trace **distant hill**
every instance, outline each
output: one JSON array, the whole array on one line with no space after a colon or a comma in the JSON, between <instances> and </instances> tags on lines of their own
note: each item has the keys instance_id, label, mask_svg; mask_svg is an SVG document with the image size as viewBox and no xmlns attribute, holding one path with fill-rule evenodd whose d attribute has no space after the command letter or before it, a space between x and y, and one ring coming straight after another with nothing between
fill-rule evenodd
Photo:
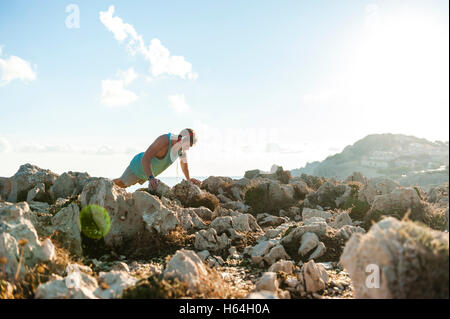
<instances>
[{"instance_id":1,"label":"distant hill","mask_svg":"<svg viewBox=\"0 0 450 319\"><path fill-rule=\"evenodd\" d=\"M291 170L292 176L298 176L303 173L311 175L344 179L355 171L360 172L367 177L373 177L386 176L398 181L405 186L416 185L426 188L448 181L449 177L449 142L432 142L425 139L399 134L372 134L348 146L340 153L328 157L324 160L309 163L303 168Z\"/></svg>"}]
</instances>

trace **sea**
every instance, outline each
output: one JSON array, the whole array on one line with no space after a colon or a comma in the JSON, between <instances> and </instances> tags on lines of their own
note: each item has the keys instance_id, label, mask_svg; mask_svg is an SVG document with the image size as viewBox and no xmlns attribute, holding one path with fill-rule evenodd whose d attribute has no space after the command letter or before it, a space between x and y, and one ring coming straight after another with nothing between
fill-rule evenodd
<instances>
[{"instance_id":1,"label":"sea","mask_svg":"<svg viewBox=\"0 0 450 319\"><path fill-rule=\"evenodd\" d=\"M186 178L179 176L181 177L156 177L160 180L169 186L172 187L181 182L181 181ZM140 188L143 188L148 187L148 182L147 182L143 184L136 184L127 188L126 187L127 192L133 192ZM193 176L191 177L201 181L205 180L209 176ZM239 179L243 178L243 176L227 176L233 179Z\"/></svg>"}]
</instances>

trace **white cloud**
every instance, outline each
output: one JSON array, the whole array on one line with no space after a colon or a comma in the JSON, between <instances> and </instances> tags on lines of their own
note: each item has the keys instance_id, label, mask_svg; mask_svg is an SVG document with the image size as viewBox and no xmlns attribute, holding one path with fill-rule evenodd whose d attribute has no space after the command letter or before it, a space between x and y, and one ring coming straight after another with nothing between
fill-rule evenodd
<instances>
[{"instance_id":1,"label":"white cloud","mask_svg":"<svg viewBox=\"0 0 450 319\"><path fill-rule=\"evenodd\" d=\"M128 38L127 47L128 52L132 55L141 54L144 58L150 62L150 72L155 77L166 74L171 75L178 76L184 79L196 79L199 75L192 71L192 64L186 61L183 56L171 56L169 50L162 45L161 41L155 38L151 40L150 45L146 46L142 36L138 34L132 25L123 22L121 18L117 16L113 17L115 8L112 4L107 11L101 11L99 14L100 20L105 26L109 30L113 33L115 38L121 43Z\"/></svg>"},{"instance_id":2,"label":"white cloud","mask_svg":"<svg viewBox=\"0 0 450 319\"><path fill-rule=\"evenodd\" d=\"M129 84L135 80L138 76L138 75L132 67L125 71L123 71L119 70L117 73L118 77L123 79L124 84L128 85Z\"/></svg>"},{"instance_id":3,"label":"white cloud","mask_svg":"<svg viewBox=\"0 0 450 319\"><path fill-rule=\"evenodd\" d=\"M155 38L156 39L152 39L148 49L143 52L144 56L150 61L151 65L151 71L152 75L156 77L160 75L166 74L178 76L182 78L195 79L198 77L198 74L192 72L192 64L186 61L183 56L171 56L169 50L162 45L161 41Z\"/></svg>"},{"instance_id":4,"label":"white cloud","mask_svg":"<svg viewBox=\"0 0 450 319\"><path fill-rule=\"evenodd\" d=\"M36 73L32 68L30 62L16 56L10 56L9 58L5 56L5 59L0 58L0 86L5 85L9 83L14 80L18 79L24 81L31 81L36 79ZM0 56L2 55L2 51L3 47L0 47Z\"/></svg>"},{"instance_id":5,"label":"white cloud","mask_svg":"<svg viewBox=\"0 0 450 319\"><path fill-rule=\"evenodd\" d=\"M169 105L175 112L180 114L183 113L190 111L190 107L187 103L184 94L174 94L176 95L172 95L168 96L169 104Z\"/></svg>"},{"instance_id":6,"label":"white cloud","mask_svg":"<svg viewBox=\"0 0 450 319\"><path fill-rule=\"evenodd\" d=\"M117 106L122 106L127 105L137 100L138 96L134 92L127 90L124 86L124 81L120 80L102 80L102 88L101 103L105 105L114 107Z\"/></svg>"},{"instance_id":7,"label":"white cloud","mask_svg":"<svg viewBox=\"0 0 450 319\"><path fill-rule=\"evenodd\" d=\"M115 147L111 147L107 145L95 146L83 147L75 146L68 144L44 144L32 142L28 142L23 144L17 148L17 153L30 153L34 154L55 153L75 154L92 155L105 155L124 154L128 154L132 152L136 152L137 153L136 149L131 149L130 147L122 149ZM0 137L0 154L2 151L6 152L10 149L8 141Z\"/></svg>"},{"instance_id":8,"label":"white cloud","mask_svg":"<svg viewBox=\"0 0 450 319\"><path fill-rule=\"evenodd\" d=\"M121 42L129 36L136 40L138 36L137 33L132 25L123 22L123 20L119 17L113 17L114 12L115 8L112 4L107 11L101 12L99 14L101 22L112 32L113 32L114 36L117 40Z\"/></svg>"},{"instance_id":9,"label":"white cloud","mask_svg":"<svg viewBox=\"0 0 450 319\"><path fill-rule=\"evenodd\" d=\"M101 103L107 106L115 107L120 106L124 106L132 103L138 99L138 96L133 92L125 87L137 78L137 74L132 67L125 71L118 70L117 75L120 78L117 80L112 80L110 79L102 80L102 86Z\"/></svg>"},{"instance_id":10,"label":"white cloud","mask_svg":"<svg viewBox=\"0 0 450 319\"><path fill-rule=\"evenodd\" d=\"M6 153L10 151L11 147L9 142L6 138L0 137L0 153ZM1 46L0 48L1 50Z\"/></svg>"},{"instance_id":11,"label":"white cloud","mask_svg":"<svg viewBox=\"0 0 450 319\"><path fill-rule=\"evenodd\" d=\"M60 153L68 153L73 152L75 151L72 146L68 145L43 144L37 143L27 143L19 147L18 151L24 153L47 153L51 152Z\"/></svg>"}]
</instances>

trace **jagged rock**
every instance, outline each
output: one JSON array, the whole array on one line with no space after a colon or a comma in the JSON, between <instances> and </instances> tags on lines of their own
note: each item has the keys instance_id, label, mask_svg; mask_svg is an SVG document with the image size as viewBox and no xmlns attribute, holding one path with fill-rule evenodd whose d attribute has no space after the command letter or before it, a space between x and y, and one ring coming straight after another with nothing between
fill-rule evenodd
<instances>
[{"instance_id":1,"label":"jagged rock","mask_svg":"<svg viewBox=\"0 0 450 319\"><path fill-rule=\"evenodd\" d=\"M366 232L362 227L349 225L344 225L346 226L341 227L338 232L337 231L336 237L342 239L346 241L350 238L352 234L356 233L360 233L363 234Z\"/></svg>"},{"instance_id":2,"label":"jagged rock","mask_svg":"<svg viewBox=\"0 0 450 319\"><path fill-rule=\"evenodd\" d=\"M220 256L208 256L206 260L207 263L209 267L214 267L223 266L225 262L224 261Z\"/></svg>"},{"instance_id":3,"label":"jagged rock","mask_svg":"<svg viewBox=\"0 0 450 319\"><path fill-rule=\"evenodd\" d=\"M243 203L239 201L231 201L222 205L223 208L241 212L242 213L246 213L249 211L250 207L251 206L246 205Z\"/></svg>"},{"instance_id":4,"label":"jagged rock","mask_svg":"<svg viewBox=\"0 0 450 319\"><path fill-rule=\"evenodd\" d=\"M298 254L303 256L310 252L312 249L316 248L319 243L319 239L315 233L307 232L302 236L300 247L298 251Z\"/></svg>"},{"instance_id":5,"label":"jagged rock","mask_svg":"<svg viewBox=\"0 0 450 319\"><path fill-rule=\"evenodd\" d=\"M218 236L216 230L213 228L205 230L201 230L195 234L195 238L194 245L195 249L200 250L206 250L214 252L218 252L227 248L230 246L231 242L226 233L224 233L220 236Z\"/></svg>"},{"instance_id":6,"label":"jagged rock","mask_svg":"<svg viewBox=\"0 0 450 319\"><path fill-rule=\"evenodd\" d=\"M69 251L74 254L81 257L83 255L82 244L79 221L79 209L77 204L72 203L68 206L62 209L55 215L51 218L51 222L53 226L53 230L58 231L58 241Z\"/></svg>"},{"instance_id":7,"label":"jagged rock","mask_svg":"<svg viewBox=\"0 0 450 319\"><path fill-rule=\"evenodd\" d=\"M228 195L233 199L236 201L243 201L244 196L244 192L251 183L250 179L244 177L238 180L233 180L233 182L231 186L228 190Z\"/></svg>"},{"instance_id":8,"label":"jagged rock","mask_svg":"<svg viewBox=\"0 0 450 319\"><path fill-rule=\"evenodd\" d=\"M237 251L236 247L232 247L234 246L230 247L228 251L229 253L229 258L234 259L242 259L242 255Z\"/></svg>"},{"instance_id":9,"label":"jagged rock","mask_svg":"<svg viewBox=\"0 0 450 319\"><path fill-rule=\"evenodd\" d=\"M248 223L251 231L255 233L262 233L262 229L261 228L258 224L254 216L250 215L251 214L246 214L246 215L248 218Z\"/></svg>"},{"instance_id":10,"label":"jagged rock","mask_svg":"<svg viewBox=\"0 0 450 319\"><path fill-rule=\"evenodd\" d=\"M98 283L94 278L87 274L78 270L70 271L65 278L58 277L51 281L39 285L35 292L35 299L97 299L93 292L98 288Z\"/></svg>"},{"instance_id":11,"label":"jagged rock","mask_svg":"<svg viewBox=\"0 0 450 319\"><path fill-rule=\"evenodd\" d=\"M325 222L316 222L318 223L313 223L296 227L288 232L281 240L280 242L286 250L288 254L289 254L293 257L297 254L300 246L302 236L307 232L314 233L320 238L318 239L324 238L329 228ZM301 258L301 254L299 257Z\"/></svg>"},{"instance_id":12,"label":"jagged rock","mask_svg":"<svg viewBox=\"0 0 450 319\"><path fill-rule=\"evenodd\" d=\"M281 260L278 261L270 266L268 270L270 272L279 272L281 271L287 274L293 274L294 268L295 268L295 264L291 261L289 261L281 259Z\"/></svg>"},{"instance_id":13,"label":"jagged rock","mask_svg":"<svg viewBox=\"0 0 450 319\"><path fill-rule=\"evenodd\" d=\"M158 233L164 235L168 234L170 231L174 230L179 223L179 220L177 215L174 211L170 210L161 203L154 198L147 197L146 198L139 194L137 194L132 197L138 198L144 202L151 202L154 209L157 209L150 213L144 213L142 217L146 224L146 230L154 230ZM184 226L188 228L188 229L193 227L190 225L186 225L185 221ZM193 224L191 219L192 226ZM191 217L190 215L187 216Z\"/></svg>"},{"instance_id":14,"label":"jagged rock","mask_svg":"<svg viewBox=\"0 0 450 319\"><path fill-rule=\"evenodd\" d=\"M430 189L427 196L427 200L431 203L434 203L442 205L447 205L448 207L449 199L449 183L445 183L445 184L434 187Z\"/></svg>"},{"instance_id":15,"label":"jagged rock","mask_svg":"<svg viewBox=\"0 0 450 319\"><path fill-rule=\"evenodd\" d=\"M50 206L48 203L42 202L32 201L28 201L30 202L27 202L30 208L33 212L45 213L49 213Z\"/></svg>"},{"instance_id":16,"label":"jagged rock","mask_svg":"<svg viewBox=\"0 0 450 319\"><path fill-rule=\"evenodd\" d=\"M199 187L191 182L186 180L184 180L173 187L171 191L171 197L175 198L181 202L183 206L188 207L198 207L202 206L207 207L213 210L217 207L219 203L216 197L212 194L206 191L204 191Z\"/></svg>"},{"instance_id":17,"label":"jagged rock","mask_svg":"<svg viewBox=\"0 0 450 319\"><path fill-rule=\"evenodd\" d=\"M295 292L295 288L299 285L299 281L296 276L288 276L284 281L283 283L290 288L293 288Z\"/></svg>"},{"instance_id":18,"label":"jagged rock","mask_svg":"<svg viewBox=\"0 0 450 319\"><path fill-rule=\"evenodd\" d=\"M38 219L35 213L31 209L29 203L25 202L16 203L4 202L0 202L0 211L5 208L5 213L0 218L7 220L16 221L18 217L28 219L32 223L35 228L39 223Z\"/></svg>"},{"instance_id":19,"label":"jagged rock","mask_svg":"<svg viewBox=\"0 0 450 319\"><path fill-rule=\"evenodd\" d=\"M9 199L8 198L9 192L10 192L11 186L10 178L2 177L0 177L0 201Z\"/></svg>"},{"instance_id":20,"label":"jagged rock","mask_svg":"<svg viewBox=\"0 0 450 319\"><path fill-rule=\"evenodd\" d=\"M226 203L224 204L228 203L233 202L233 200L229 198L222 194L217 194L219 195L216 195L218 200L222 203Z\"/></svg>"},{"instance_id":21,"label":"jagged rock","mask_svg":"<svg viewBox=\"0 0 450 319\"><path fill-rule=\"evenodd\" d=\"M202 192L202 190L196 185L186 180L182 180L181 182L176 185L172 188L173 196L179 200L184 205L190 202L196 198L201 196Z\"/></svg>"},{"instance_id":22,"label":"jagged rock","mask_svg":"<svg viewBox=\"0 0 450 319\"><path fill-rule=\"evenodd\" d=\"M384 215L388 215L395 216L401 219L405 213L410 209L410 214L409 216L412 220L423 221L427 204L421 200L417 192L414 188L406 188L400 187L393 190L391 193L383 195L376 196L371 207L366 216L366 224L369 224L372 220L376 222Z\"/></svg>"},{"instance_id":23,"label":"jagged rock","mask_svg":"<svg viewBox=\"0 0 450 319\"><path fill-rule=\"evenodd\" d=\"M400 187L400 184L390 179L382 177L374 178L368 180L367 184L359 191L358 196L359 201L365 201L371 205L374 201L376 196L381 195L385 195L391 193L395 188Z\"/></svg>"},{"instance_id":24,"label":"jagged rock","mask_svg":"<svg viewBox=\"0 0 450 319\"><path fill-rule=\"evenodd\" d=\"M287 217L295 220L296 216L297 217L301 218L301 209L298 207L293 206L286 210L281 209L279 212L279 216L282 217Z\"/></svg>"},{"instance_id":25,"label":"jagged rock","mask_svg":"<svg viewBox=\"0 0 450 319\"><path fill-rule=\"evenodd\" d=\"M326 248L324 243L323 242L319 242L316 248L311 255L310 254L309 260L316 259L324 255L326 251Z\"/></svg>"},{"instance_id":26,"label":"jagged rock","mask_svg":"<svg viewBox=\"0 0 450 319\"><path fill-rule=\"evenodd\" d=\"M203 250L198 252L197 251L197 255L204 261L210 256L210 254L208 250Z\"/></svg>"},{"instance_id":27,"label":"jagged rock","mask_svg":"<svg viewBox=\"0 0 450 319\"><path fill-rule=\"evenodd\" d=\"M264 291L276 292L278 290L279 284L277 278L277 276L275 272L265 272L256 284L256 290L259 291L263 290Z\"/></svg>"},{"instance_id":28,"label":"jagged rock","mask_svg":"<svg viewBox=\"0 0 450 319\"><path fill-rule=\"evenodd\" d=\"M161 181L159 181L159 182L156 189L155 190L149 189L151 188L146 189L150 194L158 196L161 200L164 197L170 198L174 198L174 196L171 187L168 186L168 185Z\"/></svg>"},{"instance_id":29,"label":"jagged rock","mask_svg":"<svg viewBox=\"0 0 450 319\"><path fill-rule=\"evenodd\" d=\"M46 200L45 185L44 183L38 183L38 184L28 191L26 201L29 202L30 202L34 200L39 201L44 201Z\"/></svg>"},{"instance_id":30,"label":"jagged rock","mask_svg":"<svg viewBox=\"0 0 450 319\"><path fill-rule=\"evenodd\" d=\"M246 297L246 299L278 299L277 295L274 293L269 291L265 291L263 290L261 291L249 293Z\"/></svg>"},{"instance_id":31,"label":"jagged rock","mask_svg":"<svg viewBox=\"0 0 450 319\"><path fill-rule=\"evenodd\" d=\"M243 235L252 232L261 233L259 232L263 232L256 222L253 216L249 214L243 214L238 212L232 211L223 212L220 214L231 214L229 215L219 216L213 219L212 224L211 222L210 227L215 229L218 234L226 233L231 236L232 240L241 239Z\"/></svg>"},{"instance_id":32,"label":"jagged rock","mask_svg":"<svg viewBox=\"0 0 450 319\"><path fill-rule=\"evenodd\" d=\"M346 225L352 225L352 221L350 217L347 212L343 212L336 216L335 215L334 221L331 223L330 224L331 227L338 229Z\"/></svg>"},{"instance_id":33,"label":"jagged rock","mask_svg":"<svg viewBox=\"0 0 450 319\"><path fill-rule=\"evenodd\" d=\"M245 193L245 204L251 206L254 213L277 212L281 209L289 208L294 204L297 199L293 185L285 184L280 184L279 182L265 179L258 182L248 188Z\"/></svg>"},{"instance_id":34,"label":"jagged rock","mask_svg":"<svg viewBox=\"0 0 450 319\"><path fill-rule=\"evenodd\" d=\"M55 246L49 238L48 238L44 240L42 244L43 250L45 257L46 260L51 261L55 260L56 258Z\"/></svg>"},{"instance_id":35,"label":"jagged rock","mask_svg":"<svg viewBox=\"0 0 450 319\"><path fill-rule=\"evenodd\" d=\"M111 271L116 271L129 273L130 271L129 267L126 263L118 261L119 262L115 262L113 266L111 267Z\"/></svg>"},{"instance_id":36,"label":"jagged rock","mask_svg":"<svg viewBox=\"0 0 450 319\"><path fill-rule=\"evenodd\" d=\"M342 196L349 188L346 184L334 184L328 181L321 185L317 191L317 196L318 204L323 207L328 207L332 209L336 208L337 206L336 200Z\"/></svg>"},{"instance_id":37,"label":"jagged rock","mask_svg":"<svg viewBox=\"0 0 450 319\"><path fill-rule=\"evenodd\" d=\"M193 229L198 230L207 228L207 226L203 220L196 214L196 209L194 208L185 208L177 210L177 217L183 229L189 231Z\"/></svg>"},{"instance_id":38,"label":"jagged rock","mask_svg":"<svg viewBox=\"0 0 450 319\"><path fill-rule=\"evenodd\" d=\"M21 166L14 176L9 179L10 183L10 190L7 201L10 202L16 202L25 201L27 197L29 191L39 184L43 183L45 186L45 192L40 195L40 201L44 201L50 203L51 199L50 194L47 192L54 183L58 176L58 175L54 173L49 170L42 169L36 166L29 164L21 165Z\"/></svg>"},{"instance_id":39,"label":"jagged rock","mask_svg":"<svg viewBox=\"0 0 450 319\"><path fill-rule=\"evenodd\" d=\"M399 221L393 217L388 217L374 225L366 235L354 234L347 243L341 258L341 262L350 275L354 288L356 298L449 298L449 233L434 231L426 227L410 222Z\"/></svg>"},{"instance_id":40,"label":"jagged rock","mask_svg":"<svg viewBox=\"0 0 450 319\"><path fill-rule=\"evenodd\" d=\"M204 189L211 193L216 195L225 193L224 192L224 188L225 184L231 184L232 180L232 179L228 177L211 176L203 181L202 180L201 189Z\"/></svg>"},{"instance_id":41,"label":"jagged rock","mask_svg":"<svg viewBox=\"0 0 450 319\"><path fill-rule=\"evenodd\" d=\"M275 246L276 242L277 241L271 240L266 240L268 241L264 241L260 242L252 248L251 253L251 258L253 263L258 265L262 263L263 259L264 256L269 253L270 249Z\"/></svg>"},{"instance_id":42,"label":"jagged rock","mask_svg":"<svg viewBox=\"0 0 450 319\"><path fill-rule=\"evenodd\" d=\"M196 208L185 208L185 210L188 210L193 212L200 218L204 221L211 221L212 219L213 212L208 208L204 207L200 207Z\"/></svg>"},{"instance_id":43,"label":"jagged rock","mask_svg":"<svg viewBox=\"0 0 450 319\"><path fill-rule=\"evenodd\" d=\"M71 263L67 265L65 270L66 274L69 274L75 272L80 272L91 275L93 273L92 269L88 266L83 265L75 263Z\"/></svg>"},{"instance_id":44,"label":"jagged rock","mask_svg":"<svg viewBox=\"0 0 450 319\"><path fill-rule=\"evenodd\" d=\"M100 286L94 291L94 295L100 299L104 299L121 298L123 291L127 288L136 284L137 280L124 271L112 271L108 272L100 272L99 277Z\"/></svg>"},{"instance_id":45,"label":"jagged rock","mask_svg":"<svg viewBox=\"0 0 450 319\"><path fill-rule=\"evenodd\" d=\"M326 223L326 220L324 218L320 217L313 217L309 218L304 221L304 225L308 225L321 224Z\"/></svg>"},{"instance_id":46,"label":"jagged rock","mask_svg":"<svg viewBox=\"0 0 450 319\"><path fill-rule=\"evenodd\" d=\"M275 227L287 222L288 220L285 218L272 215L265 213L263 214L258 214L257 217L257 221L260 227L266 227L271 226Z\"/></svg>"},{"instance_id":47,"label":"jagged rock","mask_svg":"<svg viewBox=\"0 0 450 319\"><path fill-rule=\"evenodd\" d=\"M316 264L312 259L303 265L303 271L305 283L306 292L310 292L312 293L320 291L326 288L329 281L329 277L327 272L324 267L320 264Z\"/></svg>"},{"instance_id":48,"label":"jagged rock","mask_svg":"<svg viewBox=\"0 0 450 319\"><path fill-rule=\"evenodd\" d=\"M7 257L7 262L5 266L6 277L10 279L14 277L18 267L21 251L23 248L23 260L21 268L18 275L21 276L25 273L25 266L32 268L35 264L49 260L52 258L44 244L40 242L35 228L28 218L32 214L26 201L16 204L0 204L0 256ZM23 247L19 243L24 243Z\"/></svg>"},{"instance_id":49,"label":"jagged rock","mask_svg":"<svg viewBox=\"0 0 450 319\"><path fill-rule=\"evenodd\" d=\"M264 237L267 239L275 238L278 237L284 233L289 227L289 225L288 224L284 224L282 225L281 225L276 228L269 228L265 230Z\"/></svg>"},{"instance_id":50,"label":"jagged rock","mask_svg":"<svg viewBox=\"0 0 450 319\"><path fill-rule=\"evenodd\" d=\"M271 265L275 263L277 261L281 259L290 259L290 257L286 252L283 246L279 244L277 244L277 245L270 249L269 253L265 254L263 258L264 262L266 262L266 264Z\"/></svg>"},{"instance_id":51,"label":"jagged rock","mask_svg":"<svg viewBox=\"0 0 450 319\"><path fill-rule=\"evenodd\" d=\"M88 173L74 172L70 171L62 174L57 178L53 184L50 189L50 194L53 200L60 198L64 198L81 194L82 190L85 185L91 178Z\"/></svg>"},{"instance_id":52,"label":"jagged rock","mask_svg":"<svg viewBox=\"0 0 450 319\"><path fill-rule=\"evenodd\" d=\"M232 220L231 216L221 216L223 217L218 217L216 218L212 221L210 226L216 230L218 234L220 234L232 227Z\"/></svg>"},{"instance_id":53,"label":"jagged rock","mask_svg":"<svg viewBox=\"0 0 450 319\"><path fill-rule=\"evenodd\" d=\"M148 242L154 240L156 234L164 235L176 228L179 222L176 211L166 207L158 197L143 191L137 191L131 194L113 184L111 180L103 178L96 178L88 182L83 189L81 196L81 206L84 207L90 204L96 204L104 207L110 216L111 220L111 227L109 233L104 236L104 241L107 246L118 251L135 251L137 247L144 249L150 249Z\"/></svg>"},{"instance_id":54,"label":"jagged rock","mask_svg":"<svg viewBox=\"0 0 450 319\"><path fill-rule=\"evenodd\" d=\"M244 177L244 178L251 179L258 177L259 175L264 173L264 172L258 169L254 169L256 170L250 170L245 172Z\"/></svg>"},{"instance_id":55,"label":"jagged rock","mask_svg":"<svg viewBox=\"0 0 450 319\"><path fill-rule=\"evenodd\" d=\"M303 208L302 215L303 222L313 217L319 217L323 218L327 221L331 219L332 215L332 214L328 212L310 208Z\"/></svg>"},{"instance_id":56,"label":"jagged rock","mask_svg":"<svg viewBox=\"0 0 450 319\"><path fill-rule=\"evenodd\" d=\"M295 191L301 199L305 198L312 190L309 188L306 182L300 180L296 180L291 183L293 186Z\"/></svg>"},{"instance_id":57,"label":"jagged rock","mask_svg":"<svg viewBox=\"0 0 450 319\"><path fill-rule=\"evenodd\" d=\"M233 216L232 219L231 224L232 222L232 228L239 232L247 233L251 231L251 230L249 222L249 216L251 216L252 215L245 214L241 214L237 216Z\"/></svg>"},{"instance_id":58,"label":"jagged rock","mask_svg":"<svg viewBox=\"0 0 450 319\"><path fill-rule=\"evenodd\" d=\"M193 251L182 249L176 252L169 261L166 268L164 272L164 278L168 279L172 279L177 278L182 282L186 283L191 290L194 291L200 290L204 282L208 280L208 272L206 267L203 263L199 256Z\"/></svg>"}]
</instances>

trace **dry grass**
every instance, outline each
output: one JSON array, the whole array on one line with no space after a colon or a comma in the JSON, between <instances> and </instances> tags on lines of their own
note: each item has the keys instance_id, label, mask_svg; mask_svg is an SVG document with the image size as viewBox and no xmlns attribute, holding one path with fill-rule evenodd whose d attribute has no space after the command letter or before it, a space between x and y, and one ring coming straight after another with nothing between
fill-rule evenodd
<instances>
[{"instance_id":1,"label":"dry grass","mask_svg":"<svg viewBox=\"0 0 450 319\"><path fill-rule=\"evenodd\" d=\"M225 282L219 272L214 269L207 269L208 273L207 278L200 278L201 282L198 289L194 291L190 290L186 283L181 282L177 279L164 279L162 274L159 275L153 274L146 278L139 281L136 285L125 290L122 299L170 299L177 298L210 299L245 298L245 292L237 290L229 284Z\"/></svg>"},{"instance_id":2,"label":"dry grass","mask_svg":"<svg viewBox=\"0 0 450 319\"><path fill-rule=\"evenodd\" d=\"M7 285L4 280L0 280L0 298L17 299L30 299L34 298L34 292L39 285L48 281L53 274L64 275L65 269L69 263L76 263L76 261L71 258L69 253L65 249L55 245L55 249L56 257L54 261L40 263L31 268L25 265L25 274L19 277L19 276L11 283L13 288L10 294L6 289Z\"/></svg>"}]
</instances>

